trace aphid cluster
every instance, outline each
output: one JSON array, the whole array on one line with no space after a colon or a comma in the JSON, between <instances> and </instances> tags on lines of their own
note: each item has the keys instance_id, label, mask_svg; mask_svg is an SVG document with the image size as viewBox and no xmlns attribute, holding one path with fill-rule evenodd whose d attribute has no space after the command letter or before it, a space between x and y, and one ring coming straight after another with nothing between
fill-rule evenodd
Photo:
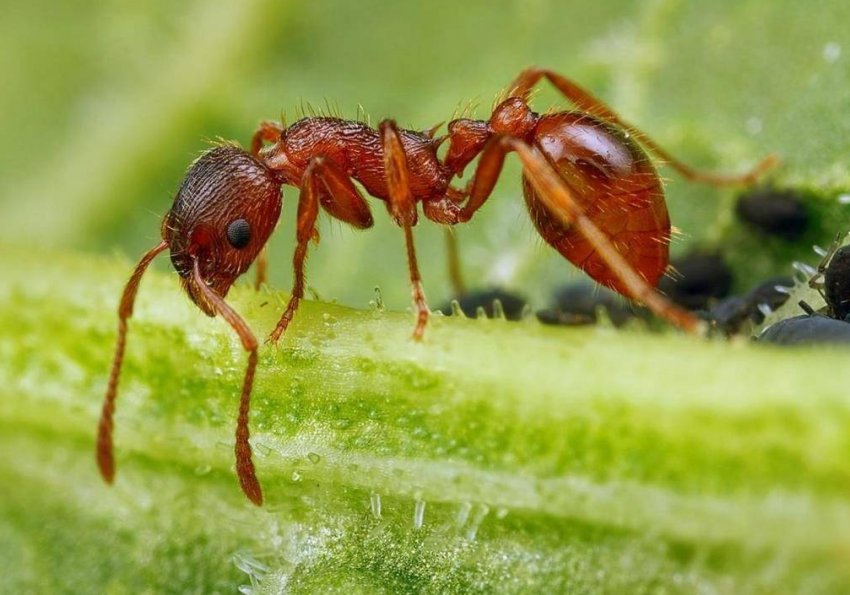
<instances>
[{"instance_id":1,"label":"aphid cluster","mask_svg":"<svg viewBox=\"0 0 850 595\"><path fill-rule=\"evenodd\" d=\"M804 314L784 319L766 328L758 337L759 341L788 345L827 343L850 344L850 245L840 246L840 234L824 255L816 270L808 280L808 285L820 293L825 303L823 311L817 313L805 300L798 303Z\"/></svg>"},{"instance_id":2,"label":"aphid cluster","mask_svg":"<svg viewBox=\"0 0 850 595\"><path fill-rule=\"evenodd\" d=\"M281 212L281 187L287 185L299 188L296 228L297 246L293 255L294 281L290 300L267 342L278 343L304 297L306 257L320 211L361 230L373 226L372 213L361 191L384 202L393 220L402 228L416 314L413 339L422 339L429 315L418 266L413 233L420 211L428 220L450 226L469 221L490 197L508 154L515 153L523 166L522 187L527 211L542 239L597 282L643 304L654 313L686 331L697 331L703 324L694 314L670 302L653 288L667 269L670 226L661 179L646 151L660 158L687 178L717 185L751 183L776 161L770 156L745 175L727 177L695 171L674 158L644 133L622 120L614 111L572 81L550 70L529 68L520 74L486 120L458 119L449 122L446 134L438 136L436 127L423 132L399 129L393 120L383 120L376 129L361 122L329 117L308 117L289 125L264 121L254 135L249 152L234 145L217 146L206 152L190 168L162 225L162 240L140 259L120 300L118 340L98 430L97 459L103 479L112 483L115 472L112 437L114 408L130 316L141 277L155 256L168 250L185 292L209 316L220 315L233 327L248 355L237 420L235 450L237 474L244 494L255 504L262 504L262 493L252 460L248 424L250 400L257 361L258 340L246 323L224 300L233 282L257 260L258 284L265 276L264 248ZM578 110L537 114L528 104L533 88L545 78ZM466 185L456 185L465 168L477 159L474 174Z\"/></svg>"}]
</instances>

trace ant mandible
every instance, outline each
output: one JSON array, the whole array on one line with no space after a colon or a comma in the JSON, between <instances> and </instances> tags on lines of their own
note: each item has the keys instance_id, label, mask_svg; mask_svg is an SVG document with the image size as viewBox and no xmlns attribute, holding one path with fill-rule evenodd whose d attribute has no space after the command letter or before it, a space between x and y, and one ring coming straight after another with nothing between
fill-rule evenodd
<instances>
[{"instance_id":1,"label":"ant mandible","mask_svg":"<svg viewBox=\"0 0 850 595\"><path fill-rule=\"evenodd\" d=\"M429 314L417 263L412 230L417 221L418 202L426 218L446 226L468 222L490 197L508 152L516 152L522 164L524 198L533 223L546 242L596 281L646 305L658 315L690 333L701 327L697 317L669 302L652 288L667 269L670 226L661 180L641 145L689 179L718 185L750 183L776 162L770 155L747 174L729 177L699 172L674 159L645 134L622 120L614 111L572 81L552 71L532 68L523 71L509 88L506 99L497 104L488 120L456 119L448 123L448 134L436 137L436 128L422 133L398 128L393 120L385 120L375 129L361 122L328 117L306 117L288 127L276 122L263 122L253 136L250 153L233 144L213 147L192 164L161 227L162 241L141 258L125 288L120 302L117 344L98 429L97 460L102 477L111 484L115 473L112 436L116 391L126 343L126 333L140 279L153 259L167 249L186 293L206 315L222 315L239 337L249 355L240 400L235 446L236 468L242 491L256 506L262 504L262 492L255 472L249 440L248 415L259 342L244 320L224 300L232 284L258 258L258 284L264 280L266 267L263 249L280 216L282 184L299 187L293 287L289 303L267 342L277 343L291 321L304 295L304 265L310 240L315 237L320 206L331 216L362 230L374 224L369 207L354 180L370 195L384 201L392 218L403 229L413 297L417 315L413 338L421 340ZM528 107L531 90L544 78L580 110L538 114ZM471 181L461 190L450 185L477 156L479 160ZM438 148L448 140L446 156L438 156Z\"/></svg>"}]
</instances>

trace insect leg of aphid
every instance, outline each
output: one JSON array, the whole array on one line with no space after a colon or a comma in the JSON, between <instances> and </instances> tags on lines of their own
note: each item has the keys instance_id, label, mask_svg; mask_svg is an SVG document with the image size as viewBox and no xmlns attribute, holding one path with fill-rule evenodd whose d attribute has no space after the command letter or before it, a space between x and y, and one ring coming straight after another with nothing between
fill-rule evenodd
<instances>
[{"instance_id":1,"label":"insect leg of aphid","mask_svg":"<svg viewBox=\"0 0 850 595\"><path fill-rule=\"evenodd\" d=\"M655 314L688 332L696 333L701 331L704 325L698 318L668 301L643 279L617 250L606 235L586 216L583 210L573 197L570 190L550 164L538 150L516 138L504 137L499 142L508 149L516 151L523 165L523 170L542 201L552 213L559 217L564 225L572 226L591 243L600 257L628 291L628 297L642 302Z\"/></svg>"},{"instance_id":2,"label":"insect leg of aphid","mask_svg":"<svg viewBox=\"0 0 850 595\"><path fill-rule=\"evenodd\" d=\"M835 253L841 245L842 233L839 232L827 250L823 252L821 260L818 265L816 272L809 278L808 283L809 287L817 290L825 300L825 296L823 292L823 278L831 260Z\"/></svg>"},{"instance_id":3,"label":"insect leg of aphid","mask_svg":"<svg viewBox=\"0 0 850 595\"><path fill-rule=\"evenodd\" d=\"M253 333L242 317L208 286L201 275L197 258L193 268L193 278L198 290L208 302L212 304L217 314L221 315L230 325L239 337L245 350L249 353L240 402L236 433L235 453L237 474L242 490L251 502L258 506L262 504L263 499L261 487L256 476L249 439L249 419L250 401L257 360L257 351L258 343Z\"/></svg>"},{"instance_id":4,"label":"insect leg of aphid","mask_svg":"<svg viewBox=\"0 0 850 595\"><path fill-rule=\"evenodd\" d=\"M126 343L127 327L127 321L132 315L134 303L141 278L154 258L169 247L166 242L162 241L141 258L124 289L119 308L119 329L113 363L102 408L98 429L96 452L97 461L101 475L106 482L111 484L114 479L115 471L112 434L113 430L113 418L117 393L117 386L123 361Z\"/></svg>"},{"instance_id":5,"label":"insect leg of aphid","mask_svg":"<svg viewBox=\"0 0 850 595\"><path fill-rule=\"evenodd\" d=\"M551 70L530 68L521 72L509 88L509 96L522 98L528 100L530 93L542 78L546 78L563 96L582 110L592 115L617 125L627 131L654 154L665 161L687 179L717 186L744 185L752 184L766 171L778 165L779 160L776 155L770 154L757 164L750 171L736 175L726 175L701 171L691 167L674 157L638 128L626 122L610 107L573 81Z\"/></svg>"},{"instance_id":6,"label":"insect leg of aphid","mask_svg":"<svg viewBox=\"0 0 850 595\"><path fill-rule=\"evenodd\" d=\"M407 160L399 133L395 123L390 120L385 120L380 123L379 128L383 146L385 170L389 195L388 200L388 207L394 219L404 230L413 300L417 310L417 321L413 335L414 340L421 340L427 323L429 312L422 285L415 252L412 229L417 220L417 210L410 186Z\"/></svg>"}]
</instances>

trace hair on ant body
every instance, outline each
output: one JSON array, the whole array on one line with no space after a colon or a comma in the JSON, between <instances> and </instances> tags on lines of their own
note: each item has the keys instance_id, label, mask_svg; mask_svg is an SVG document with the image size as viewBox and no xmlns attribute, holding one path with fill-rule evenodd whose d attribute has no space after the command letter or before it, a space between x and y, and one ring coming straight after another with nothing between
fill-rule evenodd
<instances>
[{"instance_id":1,"label":"hair on ant body","mask_svg":"<svg viewBox=\"0 0 850 595\"><path fill-rule=\"evenodd\" d=\"M304 264L320 210L360 230L373 226L371 210L354 180L372 197L383 201L391 217L403 230L416 319L412 338L421 340L429 315L417 262L413 233L421 211L427 219L446 226L468 222L490 197L508 153L516 153L523 166L522 189L529 215L543 240L596 281L647 306L651 311L686 331L695 332L703 326L698 318L667 300L653 288L667 268L670 225L662 183L646 151L660 158L687 178L716 185L748 184L776 162L772 155L742 176L722 176L696 171L671 156L643 132L623 121L614 111L572 81L552 71L532 68L521 73L487 120L457 119L449 123L446 135L399 129L393 120L383 120L376 129L360 122L331 117L306 117L287 127L277 122L263 122L253 137L249 152L231 144L210 149L191 166L162 225L162 241L141 258L125 288L119 306L119 334L98 430L97 460L103 478L111 484L115 473L112 434L117 387L126 341L127 325L141 278L151 261L167 248L184 290L205 314L224 317L238 335L248 356L237 421L235 450L237 474L244 494L258 506L263 499L249 444L248 415L259 346L252 330L224 299L233 283L256 259L259 285L265 278L266 262L263 249L280 215L282 185L299 187L293 288L288 304L267 342L278 343L304 297ZM544 78L578 109L540 115L529 107L530 93ZM461 189L451 185L477 157L473 179ZM441 157L437 151L445 142L449 147Z\"/></svg>"}]
</instances>

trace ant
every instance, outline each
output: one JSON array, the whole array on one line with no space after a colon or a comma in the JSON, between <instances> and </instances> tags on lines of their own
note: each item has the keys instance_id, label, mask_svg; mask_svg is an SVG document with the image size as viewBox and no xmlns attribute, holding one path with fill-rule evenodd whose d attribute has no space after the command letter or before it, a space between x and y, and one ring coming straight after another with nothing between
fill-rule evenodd
<instances>
[{"instance_id":1,"label":"ant","mask_svg":"<svg viewBox=\"0 0 850 595\"><path fill-rule=\"evenodd\" d=\"M293 318L305 293L304 266L310 239L317 239L316 222L321 207L331 216L362 230L373 226L371 211L355 181L371 196L384 201L391 217L403 229L416 319L412 339L421 341L429 314L419 272L412 229L417 224L419 203L426 218L445 226L468 222L490 197L508 153L515 152L523 165L523 193L531 219L545 241L596 281L644 305L688 333L703 328L697 317L668 301L653 289L667 268L671 229L660 177L642 146L691 180L718 185L749 184L777 161L770 155L744 176L723 176L696 171L672 157L644 133L623 121L613 110L572 81L551 70L532 68L522 71L487 120L455 119L448 124L448 134L436 136L438 126L424 132L400 129L393 120L383 120L376 129L361 122L329 117L307 117L287 126L277 122L263 121L253 136L249 152L229 143L204 152L190 167L161 228L162 241L141 257L124 289L119 308L119 333L98 429L97 460L103 480L111 484L115 474L112 435L117 386L125 349L127 328L140 280L154 258L167 249L185 292L206 315L223 317L237 334L248 355L237 420L235 450L236 470L243 493L256 505L262 504L262 491L255 472L249 440L248 416L259 343L246 323L224 299L235 280L257 259L257 285L265 281L266 257L263 249L280 216L282 185L299 187L293 288L288 304L267 342L276 345ZM580 110L538 114L529 107L530 92L544 78ZM451 184L475 158L479 158L472 180L461 189ZM438 147L449 142L444 157L438 156Z\"/></svg>"}]
</instances>

